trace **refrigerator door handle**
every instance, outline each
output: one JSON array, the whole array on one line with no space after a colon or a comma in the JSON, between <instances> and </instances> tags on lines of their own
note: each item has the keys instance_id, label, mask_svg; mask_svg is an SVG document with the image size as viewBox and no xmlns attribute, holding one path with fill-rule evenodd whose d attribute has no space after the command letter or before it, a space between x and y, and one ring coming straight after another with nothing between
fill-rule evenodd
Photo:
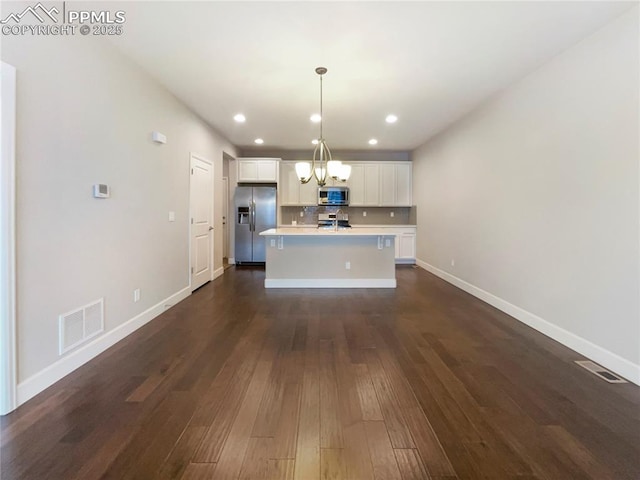
<instances>
[{"instance_id":1,"label":"refrigerator door handle","mask_svg":"<svg viewBox=\"0 0 640 480\"><path fill-rule=\"evenodd\" d=\"M256 216L255 207L255 203L252 199L250 206L250 231L254 232L255 230L255 224Z\"/></svg>"}]
</instances>

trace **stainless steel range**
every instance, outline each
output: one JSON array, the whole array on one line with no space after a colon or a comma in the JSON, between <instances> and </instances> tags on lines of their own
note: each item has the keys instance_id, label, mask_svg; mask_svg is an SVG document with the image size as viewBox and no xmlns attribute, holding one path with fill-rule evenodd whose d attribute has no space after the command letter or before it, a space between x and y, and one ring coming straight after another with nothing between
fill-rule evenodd
<instances>
[{"instance_id":1,"label":"stainless steel range","mask_svg":"<svg viewBox=\"0 0 640 480\"><path fill-rule=\"evenodd\" d=\"M351 228L348 219L348 214L339 211L334 213L322 213L318 214L318 228Z\"/></svg>"}]
</instances>

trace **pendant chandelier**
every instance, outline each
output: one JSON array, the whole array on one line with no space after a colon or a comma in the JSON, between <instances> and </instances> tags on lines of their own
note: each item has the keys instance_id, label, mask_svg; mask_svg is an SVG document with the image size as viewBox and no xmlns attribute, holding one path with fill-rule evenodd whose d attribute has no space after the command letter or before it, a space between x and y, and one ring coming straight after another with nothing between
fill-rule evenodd
<instances>
[{"instance_id":1,"label":"pendant chandelier","mask_svg":"<svg viewBox=\"0 0 640 480\"><path fill-rule=\"evenodd\" d=\"M323 76L328 70L324 67L318 67L314 70L320 77L320 137L317 141L311 162L296 162L295 167L296 173L298 178L302 184L308 183L314 178L319 186L325 186L328 177L343 182L347 181L351 172L351 166L342 164L342 162L332 159L331 153L323 136L323 95L322 84Z\"/></svg>"}]
</instances>

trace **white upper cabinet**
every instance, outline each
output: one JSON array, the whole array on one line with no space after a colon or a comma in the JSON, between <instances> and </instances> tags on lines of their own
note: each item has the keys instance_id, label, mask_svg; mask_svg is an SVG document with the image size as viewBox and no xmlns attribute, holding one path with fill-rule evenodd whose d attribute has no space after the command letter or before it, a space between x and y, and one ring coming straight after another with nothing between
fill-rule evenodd
<instances>
[{"instance_id":1,"label":"white upper cabinet","mask_svg":"<svg viewBox=\"0 0 640 480\"><path fill-rule=\"evenodd\" d=\"M280 199L280 204L284 206L313 205L317 205L317 183L314 178L306 184L301 184L295 172L295 162L291 161L280 161L280 181L278 187Z\"/></svg>"},{"instance_id":2,"label":"white upper cabinet","mask_svg":"<svg viewBox=\"0 0 640 480\"><path fill-rule=\"evenodd\" d=\"M278 187L278 192L280 199L280 205L299 205L299 183L295 170L295 164L292 162L284 162L284 161L280 163L280 181Z\"/></svg>"},{"instance_id":3,"label":"white upper cabinet","mask_svg":"<svg viewBox=\"0 0 640 480\"><path fill-rule=\"evenodd\" d=\"M301 184L296 176L296 181L299 185L299 199L300 205L317 205L318 201L318 187L317 183L314 179L310 180L307 184Z\"/></svg>"},{"instance_id":4,"label":"white upper cabinet","mask_svg":"<svg viewBox=\"0 0 640 480\"><path fill-rule=\"evenodd\" d=\"M376 206L380 205L380 165L373 163L368 163L364 165L364 205L369 206Z\"/></svg>"},{"instance_id":5,"label":"white upper cabinet","mask_svg":"<svg viewBox=\"0 0 640 480\"><path fill-rule=\"evenodd\" d=\"M356 163L346 162L352 166L351 176L347 184L350 189L350 206L412 206L412 162L360 162Z\"/></svg>"},{"instance_id":6,"label":"white upper cabinet","mask_svg":"<svg viewBox=\"0 0 640 480\"><path fill-rule=\"evenodd\" d=\"M365 167L361 164L351 164L352 167L350 177L347 182L347 186L349 187L350 201L350 206L355 206L364 205L365 197L365 192L364 173Z\"/></svg>"},{"instance_id":7,"label":"white upper cabinet","mask_svg":"<svg viewBox=\"0 0 640 480\"><path fill-rule=\"evenodd\" d=\"M380 165L372 163L354 163L344 162L350 164L352 168L350 177L346 184L349 188L350 192L350 206L379 206L379 195Z\"/></svg>"},{"instance_id":8,"label":"white upper cabinet","mask_svg":"<svg viewBox=\"0 0 640 480\"><path fill-rule=\"evenodd\" d=\"M245 182L262 183L278 183L278 169L279 159L267 158L237 158L238 170L238 182L241 183Z\"/></svg>"},{"instance_id":9,"label":"white upper cabinet","mask_svg":"<svg viewBox=\"0 0 640 480\"><path fill-rule=\"evenodd\" d=\"M387 206L396 206L396 192L397 188L395 164L384 164L380 166L381 173L380 180L380 205Z\"/></svg>"},{"instance_id":10,"label":"white upper cabinet","mask_svg":"<svg viewBox=\"0 0 640 480\"><path fill-rule=\"evenodd\" d=\"M402 206L412 206L412 162L400 162L395 165L395 205Z\"/></svg>"},{"instance_id":11,"label":"white upper cabinet","mask_svg":"<svg viewBox=\"0 0 640 480\"><path fill-rule=\"evenodd\" d=\"M327 185L346 185L350 191L350 206L412 206L412 162L355 162L343 161L352 167L350 178L346 183L327 181ZM295 171L295 161L280 161L280 177L279 192L281 205L317 205L317 186L315 179L304 185L298 181Z\"/></svg>"}]
</instances>

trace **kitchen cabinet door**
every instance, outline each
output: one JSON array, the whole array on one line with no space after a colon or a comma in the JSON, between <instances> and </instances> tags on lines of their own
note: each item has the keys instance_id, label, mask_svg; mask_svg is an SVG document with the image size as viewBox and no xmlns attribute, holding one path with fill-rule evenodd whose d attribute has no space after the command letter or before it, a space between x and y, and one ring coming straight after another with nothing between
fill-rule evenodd
<instances>
[{"instance_id":1,"label":"kitchen cabinet door","mask_svg":"<svg viewBox=\"0 0 640 480\"><path fill-rule=\"evenodd\" d=\"M380 206L396 206L396 200L397 185L396 178L396 166L393 164L384 164L380 166Z\"/></svg>"},{"instance_id":2,"label":"kitchen cabinet door","mask_svg":"<svg viewBox=\"0 0 640 480\"><path fill-rule=\"evenodd\" d=\"M278 179L278 159L239 158L238 159L238 182L241 183L251 182L264 183L277 183Z\"/></svg>"},{"instance_id":3,"label":"kitchen cabinet door","mask_svg":"<svg viewBox=\"0 0 640 480\"><path fill-rule=\"evenodd\" d=\"M248 182L257 181L258 175L257 161L238 160L238 182Z\"/></svg>"},{"instance_id":4,"label":"kitchen cabinet door","mask_svg":"<svg viewBox=\"0 0 640 480\"><path fill-rule=\"evenodd\" d=\"M312 206L317 205L317 183L314 178L306 184L301 184L295 171L295 162L291 161L284 161L280 163L280 173L279 177L280 181L278 186L279 192L280 204L284 206Z\"/></svg>"},{"instance_id":5,"label":"kitchen cabinet door","mask_svg":"<svg viewBox=\"0 0 640 480\"><path fill-rule=\"evenodd\" d=\"M280 182L278 187L281 205L296 205L300 204L299 192L300 188L299 189L300 184L295 171L295 162L280 162Z\"/></svg>"},{"instance_id":6,"label":"kitchen cabinet door","mask_svg":"<svg viewBox=\"0 0 640 480\"><path fill-rule=\"evenodd\" d=\"M416 255L416 233L403 233L396 236L396 259L401 261L397 263L414 263Z\"/></svg>"},{"instance_id":7,"label":"kitchen cabinet door","mask_svg":"<svg viewBox=\"0 0 640 480\"><path fill-rule=\"evenodd\" d=\"M318 186L315 178L306 184L300 184L296 176L296 180L299 185L299 204L307 206L313 206L317 205L318 199Z\"/></svg>"},{"instance_id":8,"label":"kitchen cabinet door","mask_svg":"<svg viewBox=\"0 0 640 480\"><path fill-rule=\"evenodd\" d=\"M380 206L411 206L412 200L411 189L412 175L412 165L408 162L396 162L392 163L380 164Z\"/></svg>"},{"instance_id":9,"label":"kitchen cabinet door","mask_svg":"<svg viewBox=\"0 0 640 480\"><path fill-rule=\"evenodd\" d=\"M408 162L406 163L400 163L395 166L395 205L400 206L412 206L412 164Z\"/></svg>"},{"instance_id":10,"label":"kitchen cabinet door","mask_svg":"<svg viewBox=\"0 0 640 480\"><path fill-rule=\"evenodd\" d=\"M376 206L380 205L380 165L374 164L364 164L364 205L369 206Z\"/></svg>"},{"instance_id":11,"label":"kitchen cabinet door","mask_svg":"<svg viewBox=\"0 0 640 480\"><path fill-rule=\"evenodd\" d=\"M264 161L259 161L257 165L258 179L259 182L277 182L278 178L277 172L278 168L278 162L274 160L272 161L266 160L262 160Z\"/></svg>"},{"instance_id":12,"label":"kitchen cabinet door","mask_svg":"<svg viewBox=\"0 0 640 480\"><path fill-rule=\"evenodd\" d=\"M350 177L347 184L350 190L350 206L361 206L365 205L365 166L361 164L351 164L352 168Z\"/></svg>"}]
</instances>

